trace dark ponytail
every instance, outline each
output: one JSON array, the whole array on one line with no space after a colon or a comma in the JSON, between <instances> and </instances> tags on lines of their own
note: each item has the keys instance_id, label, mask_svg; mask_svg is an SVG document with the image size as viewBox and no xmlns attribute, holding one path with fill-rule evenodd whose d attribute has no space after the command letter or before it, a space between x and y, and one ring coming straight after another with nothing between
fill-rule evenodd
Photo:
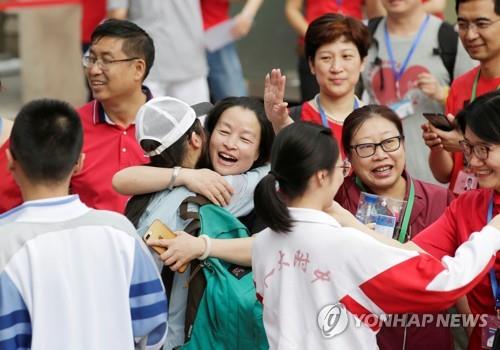
<instances>
[{"instance_id":1,"label":"dark ponytail","mask_svg":"<svg viewBox=\"0 0 500 350\"><path fill-rule=\"evenodd\" d=\"M316 124L297 122L283 129L276 137L271 152L271 171L257 186L254 193L254 201L256 213L268 227L277 232L290 232L293 224L286 202L302 195L306 191L309 180L317 171L324 170L332 172L339 156L338 146L329 129Z\"/></svg>"},{"instance_id":2,"label":"dark ponytail","mask_svg":"<svg viewBox=\"0 0 500 350\"><path fill-rule=\"evenodd\" d=\"M275 231L280 232L290 232L292 225L289 212L287 207L278 193L279 189L279 185L274 174L270 173L261 180L254 191L254 197L255 209L258 217L265 222L266 225ZM261 206L265 206L261 213L260 209Z\"/></svg>"},{"instance_id":3,"label":"dark ponytail","mask_svg":"<svg viewBox=\"0 0 500 350\"><path fill-rule=\"evenodd\" d=\"M162 152L161 154L150 157L150 162L148 166L167 168L171 168L182 165L184 158L185 160L187 149L187 144L193 132L194 132L203 137L204 137L204 131L199 120L197 118L193 124L186 133L182 136L173 144ZM130 198L125 209L125 215L134 225L137 229L140 220L146 209L158 191L134 196ZM160 144L158 141L145 139L141 141L141 147L145 152L149 152L157 148Z\"/></svg>"}]
</instances>

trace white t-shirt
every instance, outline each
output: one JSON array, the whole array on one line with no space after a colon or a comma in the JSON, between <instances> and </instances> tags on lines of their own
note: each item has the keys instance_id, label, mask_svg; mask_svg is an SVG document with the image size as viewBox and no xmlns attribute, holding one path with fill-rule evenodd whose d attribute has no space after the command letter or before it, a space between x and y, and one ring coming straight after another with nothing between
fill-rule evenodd
<instances>
[{"instance_id":1,"label":"white t-shirt","mask_svg":"<svg viewBox=\"0 0 500 350\"><path fill-rule=\"evenodd\" d=\"M252 265L258 298L263 302L264 325L271 349L377 349L376 335L381 325L380 316L388 313L425 312L441 310L453 304L455 300L473 287L475 277L487 269L500 245L500 233L489 225L458 249L454 258L445 257L440 261L427 254L388 246L353 228L341 227L335 219L323 212L304 208L288 208L295 223L291 233L276 233L269 228L257 234L252 253Z\"/></svg>"}]
</instances>

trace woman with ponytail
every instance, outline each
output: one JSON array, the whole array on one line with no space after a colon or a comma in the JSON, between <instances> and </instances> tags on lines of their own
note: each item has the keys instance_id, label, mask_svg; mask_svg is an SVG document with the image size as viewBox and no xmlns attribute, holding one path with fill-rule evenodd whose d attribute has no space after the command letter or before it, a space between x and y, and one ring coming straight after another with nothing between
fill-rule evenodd
<instances>
[{"instance_id":1,"label":"woman with ponytail","mask_svg":"<svg viewBox=\"0 0 500 350\"><path fill-rule=\"evenodd\" d=\"M298 122L286 127L276 137L271 153L271 172L262 179L254 193L255 211L269 228L257 234L253 242L252 265L257 294L264 306L264 325L271 349L377 349L376 334L384 322L380 315L413 312L424 313L443 309L453 305L456 299L468 292L486 272L500 246L500 217L496 217L480 232L457 249L454 258L445 257L440 261L427 254L411 243L404 245L395 240L377 235L354 220L351 214L332 201L343 182L343 177L349 173L349 165L341 161L338 147L329 129L317 125ZM342 219L342 226L332 215Z\"/></svg>"}]
</instances>

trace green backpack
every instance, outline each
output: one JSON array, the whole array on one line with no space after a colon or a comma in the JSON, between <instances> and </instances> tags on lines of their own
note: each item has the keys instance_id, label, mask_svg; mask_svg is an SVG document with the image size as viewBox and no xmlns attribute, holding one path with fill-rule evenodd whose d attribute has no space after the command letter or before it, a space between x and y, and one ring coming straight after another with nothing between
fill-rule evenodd
<instances>
[{"instance_id":1,"label":"green backpack","mask_svg":"<svg viewBox=\"0 0 500 350\"><path fill-rule=\"evenodd\" d=\"M250 268L235 265L216 258L210 257L201 262L197 261L192 262L191 269L192 273L189 284L185 331L186 331L186 343L180 349L229 349L233 350L242 349L252 350L269 348L263 325L262 312L262 305L256 298L256 293L253 280L253 275ZM211 204L205 204L201 196L187 198L181 206L181 217L194 219L185 232L207 235L211 238L226 239L249 237L248 230L238 219L221 207ZM195 203L200 205L197 213L187 211L187 203ZM203 269L203 274L196 272Z\"/></svg>"}]
</instances>

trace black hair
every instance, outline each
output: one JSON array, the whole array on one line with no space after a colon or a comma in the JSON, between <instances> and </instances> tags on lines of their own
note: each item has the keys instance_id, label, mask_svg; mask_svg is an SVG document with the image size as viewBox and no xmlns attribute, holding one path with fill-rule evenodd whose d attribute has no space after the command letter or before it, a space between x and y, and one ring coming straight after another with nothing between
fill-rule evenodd
<instances>
[{"instance_id":1,"label":"black hair","mask_svg":"<svg viewBox=\"0 0 500 350\"><path fill-rule=\"evenodd\" d=\"M343 37L349 42L352 42L356 47L362 60L366 57L371 43L371 36L366 26L360 21L351 17L338 14L330 13L319 17L310 23L305 35L305 54L308 61L313 61L316 53L320 46L334 42Z\"/></svg>"},{"instance_id":2,"label":"black hair","mask_svg":"<svg viewBox=\"0 0 500 350\"><path fill-rule=\"evenodd\" d=\"M187 148L187 143L190 139L193 132L204 138L204 131L199 120L197 118L192 126L176 142L166 149L159 155L151 156L149 166L165 168L172 168L176 166L180 166L186 156ZM125 214L130 221L137 227L140 219L144 213L147 207L157 192L143 194L133 196L128 202L125 209ZM160 144L158 141L154 140L145 139L140 142L141 148L146 152L154 151Z\"/></svg>"},{"instance_id":3,"label":"black hair","mask_svg":"<svg viewBox=\"0 0 500 350\"><path fill-rule=\"evenodd\" d=\"M500 0L490 0L494 2L494 10L497 15L500 15ZM459 5L462 3L468 2L472 0L456 0L455 3L455 8L457 15L458 13Z\"/></svg>"},{"instance_id":4,"label":"black hair","mask_svg":"<svg viewBox=\"0 0 500 350\"><path fill-rule=\"evenodd\" d=\"M389 121L395 125L400 135L404 138L403 126L400 118L393 110L386 106L380 105L367 105L356 109L348 115L343 124L342 131L342 146L347 155L351 156L352 150L351 143L354 135L367 120L373 117L380 117Z\"/></svg>"},{"instance_id":5,"label":"black hair","mask_svg":"<svg viewBox=\"0 0 500 350\"><path fill-rule=\"evenodd\" d=\"M476 99L459 112L456 118L458 127L464 134L467 127L480 138L486 142L494 144L500 144L500 91L496 90L483 95L482 95Z\"/></svg>"},{"instance_id":6,"label":"black hair","mask_svg":"<svg viewBox=\"0 0 500 350\"><path fill-rule=\"evenodd\" d=\"M67 179L71 174L80 157L83 141L83 134L81 121L78 114L72 106L65 102L51 99L38 99L24 105L15 118L10 137L10 151L13 157L20 165L30 182L48 184L59 183Z\"/></svg>"},{"instance_id":7,"label":"black hair","mask_svg":"<svg viewBox=\"0 0 500 350\"><path fill-rule=\"evenodd\" d=\"M263 102L255 98L242 96L244 97L228 97L221 100L217 103L207 116L205 123L205 128L208 134L208 140L214 130L217 123L224 111L232 107L240 107L254 112L260 126L260 133L259 156L257 159L252 165L251 169L262 166L268 162L274 138L274 132L271 124L267 118L265 112Z\"/></svg>"},{"instance_id":8,"label":"black hair","mask_svg":"<svg viewBox=\"0 0 500 350\"><path fill-rule=\"evenodd\" d=\"M297 122L286 127L277 135L271 151L271 171L258 184L254 193L255 212L269 228L277 232L290 232L292 225L292 220L283 198L294 199L300 196L306 191L309 180L317 171L324 170L332 172L339 156L339 148L329 128L310 123ZM280 186L277 192L276 182Z\"/></svg>"},{"instance_id":9,"label":"black hair","mask_svg":"<svg viewBox=\"0 0 500 350\"><path fill-rule=\"evenodd\" d=\"M109 37L123 39L122 51L129 57L139 57L144 59L146 65L143 80L148 76L150 70L153 65L155 56L155 47L152 39L146 31L134 23L127 20L108 19L96 27L91 36L91 45L105 37Z\"/></svg>"}]
</instances>

